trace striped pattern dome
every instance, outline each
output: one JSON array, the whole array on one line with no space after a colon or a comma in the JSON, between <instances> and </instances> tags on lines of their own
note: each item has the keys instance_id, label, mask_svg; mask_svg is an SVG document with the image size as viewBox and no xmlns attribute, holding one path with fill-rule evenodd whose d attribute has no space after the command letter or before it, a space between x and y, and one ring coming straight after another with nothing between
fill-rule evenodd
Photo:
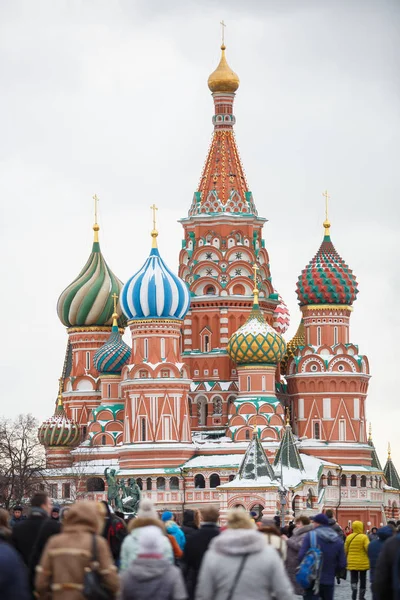
<instances>
[{"instance_id":1,"label":"striped pattern dome","mask_svg":"<svg viewBox=\"0 0 400 600\"><path fill-rule=\"evenodd\" d=\"M121 304L123 311L128 319L156 318L183 319L189 309L190 297L186 284L177 276L170 271L161 258L157 248L152 248L150 255L140 270L124 285L121 295Z\"/></svg>"},{"instance_id":2,"label":"striped pattern dome","mask_svg":"<svg viewBox=\"0 0 400 600\"><path fill-rule=\"evenodd\" d=\"M85 326L112 326L113 302L112 296L115 292L118 296L123 285L121 281L115 276L108 266L100 250L100 243L95 241L89 259L77 277L63 292L58 300L57 309L58 315L61 321L66 327ZM122 313L119 305L116 311L120 317Z\"/></svg>"},{"instance_id":3,"label":"striped pattern dome","mask_svg":"<svg viewBox=\"0 0 400 600\"><path fill-rule=\"evenodd\" d=\"M298 279L296 291L300 306L308 305L329 304L351 305L355 301L358 290L358 285L355 277L351 270L337 252L331 241L330 236L326 235L317 253L314 257L301 273Z\"/></svg>"},{"instance_id":4,"label":"striped pattern dome","mask_svg":"<svg viewBox=\"0 0 400 600\"><path fill-rule=\"evenodd\" d=\"M231 337L228 343L227 350L230 357L236 364L276 364L280 362L286 351L286 345L284 340L277 331L268 324L260 310L258 304L254 303L252 311L245 324L238 329Z\"/></svg>"},{"instance_id":5,"label":"striped pattern dome","mask_svg":"<svg viewBox=\"0 0 400 600\"><path fill-rule=\"evenodd\" d=\"M117 374L121 372L122 368L127 362L131 355L131 350L127 344L122 339L118 326L113 326L110 336L103 346L102 345L94 355L93 362L95 367L100 373Z\"/></svg>"},{"instance_id":6,"label":"striped pattern dome","mask_svg":"<svg viewBox=\"0 0 400 600\"><path fill-rule=\"evenodd\" d=\"M39 428L38 437L41 444L45 446L75 446L79 441L80 435L79 426L67 417L61 404L60 405L53 416L45 421Z\"/></svg>"}]
</instances>

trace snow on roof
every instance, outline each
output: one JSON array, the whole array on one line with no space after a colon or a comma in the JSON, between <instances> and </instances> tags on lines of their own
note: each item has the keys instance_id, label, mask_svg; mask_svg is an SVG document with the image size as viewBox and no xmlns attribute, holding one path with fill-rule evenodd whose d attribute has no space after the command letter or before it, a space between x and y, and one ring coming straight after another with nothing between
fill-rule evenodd
<instances>
[{"instance_id":1,"label":"snow on roof","mask_svg":"<svg viewBox=\"0 0 400 600\"><path fill-rule=\"evenodd\" d=\"M268 477L264 476L254 480L242 478L243 479L236 478L229 482L218 487L218 489L241 488L260 488L273 487L275 488L280 486L280 482L276 480L272 480Z\"/></svg>"},{"instance_id":2,"label":"snow on roof","mask_svg":"<svg viewBox=\"0 0 400 600\"><path fill-rule=\"evenodd\" d=\"M313 456L302 454L300 454L304 468L304 472L293 468L283 467L283 485L286 487L295 487L303 481L314 481L317 485L319 478L319 471L322 466L331 465L337 467L333 463L329 463ZM281 471L281 467L279 463L275 469L275 474L280 477Z\"/></svg>"},{"instance_id":3,"label":"snow on roof","mask_svg":"<svg viewBox=\"0 0 400 600\"><path fill-rule=\"evenodd\" d=\"M185 463L184 468L192 468L190 469L198 468L221 467L237 467L241 464L244 454L227 454L225 455L208 455L198 456L191 459Z\"/></svg>"}]
</instances>

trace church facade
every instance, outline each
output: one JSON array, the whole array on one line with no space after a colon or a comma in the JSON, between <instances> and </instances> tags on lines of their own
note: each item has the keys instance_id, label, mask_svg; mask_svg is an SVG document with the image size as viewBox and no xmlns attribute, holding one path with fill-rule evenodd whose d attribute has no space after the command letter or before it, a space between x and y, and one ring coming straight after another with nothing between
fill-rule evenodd
<instances>
[{"instance_id":1,"label":"church facade","mask_svg":"<svg viewBox=\"0 0 400 600\"><path fill-rule=\"evenodd\" d=\"M95 221L92 252L81 272L60 296L56 310L67 335L67 346L54 415L41 425L38 436L46 450L48 487L55 501L68 502L80 497L103 498L108 493L104 469L114 469L121 480L135 479L143 494L153 499L159 508L176 511L211 503L220 506L222 519L230 507L238 505L271 516L280 513L285 519L333 508L342 527L355 518L375 526L399 515L400 480L390 455L383 470L367 429L366 404L370 374L368 361L352 338L350 323L358 290L357 279L332 243L328 213L323 224L323 238L319 249L298 277L299 327L294 337L286 343L284 337L289 325L289 311L274 286L263 230L266 219L259 215L241 163L234 134L234 100L240 78L229 68L222 44L220 64L207 80L214 104L212 140L203 171L187 216L181 219L183 234L177 274L166 265L159 250L155 206L149 257L124 285L110 269L100 249L98 225ZM127 327L130 333L129 345L121 337Z\"/></svg>"}]
</instances>

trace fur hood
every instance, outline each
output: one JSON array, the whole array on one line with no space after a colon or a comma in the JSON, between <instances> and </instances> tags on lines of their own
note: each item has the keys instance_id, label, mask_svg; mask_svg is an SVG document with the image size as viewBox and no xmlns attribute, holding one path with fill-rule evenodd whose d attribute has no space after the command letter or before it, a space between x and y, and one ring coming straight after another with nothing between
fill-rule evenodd
<instances>
[{"instance_id":1,"label":"fur hood","mask_svg":"<svg viewBox=\"0 0 400 600\"><path fill-rule=\"evenodd\" d=\"M211 541L210 548L219 554L230 555L251 554L261 552L266 546L264 538L261 533L256 530L250 529L227 529Z\"/></svg>"},{"instance_id":2,"label":"fur hood","mask_svg":"<svg viewBox=\"0 0 400 600\"><path fill-rule=\"evenodd\" d=\"M96 534L100 533L103 525L100 513L95 502L89 501L81 501L83 502L78 502L71 506L66 515L63 522L62 529L62 533L81 532L87 532Z\"/></svg>"},{"instance_id":3,"label":"fur hood","mask_svg":"<svg viewBox=\"0 0 400 600\"><path fill-rule=\"evenodd\" d=\"M312 523L308 525L306 525L299 528L297 527L293 530L292 534L292 538L293 537L303 536L306 533L310 531L314 528Z\"/></svg>"},{"instance_id":4,"label":"fur hood","mask_svg":"<svg viewBox=\"0 0 400 600\"><path fill-rule=\"evenodd\" d=\"M146 527L152 525L159 527L165 534L165 528L163 523L159 519L149 518L142 518L138 517L138 518L133 519L129 522L128 527L128 531L131 532L136 529L143 527Z\"/></svg>"}]
</instances>

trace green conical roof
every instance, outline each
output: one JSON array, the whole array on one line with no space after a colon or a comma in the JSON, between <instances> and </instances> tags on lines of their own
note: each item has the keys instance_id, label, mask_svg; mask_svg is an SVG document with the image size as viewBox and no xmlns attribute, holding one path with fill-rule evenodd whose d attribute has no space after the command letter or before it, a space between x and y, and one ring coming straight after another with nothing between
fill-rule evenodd
<instances>
[{"instance_id":1,"label":"green conical roof","mask_svg":"<svg viewBox=\"0 0 400 600\"><path fill-rule=\"evenodd\" d=\"M299 470L304 471L304 467L299 453L295 443L295 441L291 427L289 423L287 423L285 429L284 434L275 457L274 464L276 466L282 461L283 466Z\"/></svg>"},{"instance_id":2,"label":"green conical roof","mask_svg":"<svg viewBox=\"0 0 400 600\"><path fill-rule=\"evenodd\" d=\"M252 439L249 444L242 462L239 468L238 477L240 479L256 480L263 477L269 477L271 480L275 477L273 469L269 462L258 436L257 431L254 431Z\"/></svg>"},{"instance_id":3,"label":"green conical roof","mask_svg":"<svg viewBox=\"0 0 400 600\"><path fill-rule=\"evenodd\" d=\"M115 292L119 296L123 285L121 281L117 278L108 266L101 252L97 236L97 230L95 230L95 240L93 244L92 251L85 265L79 274L74 280L62 293L58 301L57 308L58 315L61 321L66 327L87 326L111 326L114 309L112 296ZM118 302L117 312L120 317L122 312Z\"/></svg>"},{"instance_id":4,"label":"green conical roof","mask_svg":"<svg viewBox=\"0 0 400 600\"><path fill-rule=\"evenodd\" d=\"M386 464L384 468L384 474L388 485L396 489L400 490L400 479L397 471L391 458L390 446L389 445L388 458Z\"/></svg>"},{"instance_id":5,"label":"green conical roof","mask_svg":"<svg viewBox=\"0 0 400 600\"><path fill-rule=\"evenodd\" d=\"M376 469L382 471L382 467L380 462L374 445L372 440L371 433L371 429L370 427L370 432L368 440L368 444L372 447L371 454L371 466Z\"/></svg>"}]
</instances>

